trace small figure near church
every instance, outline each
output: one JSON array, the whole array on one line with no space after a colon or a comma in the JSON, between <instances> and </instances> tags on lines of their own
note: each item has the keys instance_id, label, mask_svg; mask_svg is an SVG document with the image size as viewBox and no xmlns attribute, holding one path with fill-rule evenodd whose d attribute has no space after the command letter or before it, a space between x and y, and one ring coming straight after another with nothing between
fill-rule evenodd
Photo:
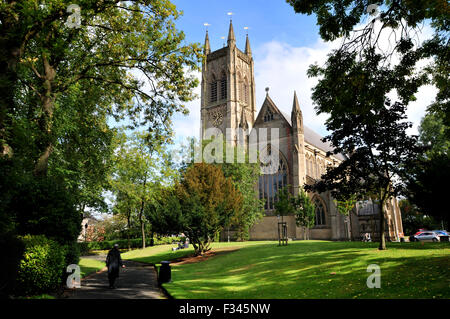
<instances>
[{"instance_id":1,"label":"small figure near church","mask_svg":"<svg viewBox=\"0 0 450 319\"><path fill-rule=\"evenodd\" d=\"M125 268L125 266L122 262L119 249L118 248L118 244L115 244L113 248L109 251L106 260L106 264L108 268L108 270L109 288L112 289L116 288L114 284L116 279L119 277L119 273L120 267Z\"/></svg>"},{"instance_id":2,"label":"small figure near church","mask_svg":"<svg viewBox=\"0 0 450 319\"><path fill-rule=\"evenodd\" d=\"M371 237L369 233L365 233L363 237L363 242L369 242L373 241L371 239Z\"/></svg>"}]
</instances>

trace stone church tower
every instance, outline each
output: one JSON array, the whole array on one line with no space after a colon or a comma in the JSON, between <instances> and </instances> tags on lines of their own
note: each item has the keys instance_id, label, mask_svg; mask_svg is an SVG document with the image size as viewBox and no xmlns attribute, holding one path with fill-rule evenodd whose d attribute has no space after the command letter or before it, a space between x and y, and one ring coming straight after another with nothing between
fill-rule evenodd
<instances>
[{"instance_id":1,"label":"stone church tower","mask_svg":"<svg viewBox=\"0 0 450 319\"><path fill-rule=\"evenodd\" d=\"M254 73L254 66L248 34L246 40L245 51L243 52L237 47L232 22L230 21L227 46L212 52L210 47L208 31L206 33L204 49L205 58L202 69L201 94L201 137L204 138L206 129L214 127L220 129L226 137L226 129L230 128L232 133L231 140L235 144L238 138L235 129L241 128L249 132L253 127L256 114L256 107Z\"/></svg>"}]
</instances>

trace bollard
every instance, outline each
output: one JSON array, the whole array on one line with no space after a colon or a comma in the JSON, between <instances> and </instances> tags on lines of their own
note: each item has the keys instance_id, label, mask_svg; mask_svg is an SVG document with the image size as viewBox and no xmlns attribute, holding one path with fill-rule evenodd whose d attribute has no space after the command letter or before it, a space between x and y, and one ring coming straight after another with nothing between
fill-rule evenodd
<instances>
[{"instance_id":1,"label":"bollard","mask_svg":"<svg viewBox=\"0 0 450 319\"><path fill-rule=\"evenodd\" d=\"M161 266L159 270L159 279L158 277L159 284L171 282L171 274L170 261L161 261Z\"/></svg>"}]
</instances>

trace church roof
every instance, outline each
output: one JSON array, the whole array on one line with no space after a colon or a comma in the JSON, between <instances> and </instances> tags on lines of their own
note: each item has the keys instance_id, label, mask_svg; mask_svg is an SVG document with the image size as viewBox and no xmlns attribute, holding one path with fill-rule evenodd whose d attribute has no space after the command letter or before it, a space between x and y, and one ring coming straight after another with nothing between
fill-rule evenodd
<instances>
[{"instance_id":1,"label":"church roof","mask_svg":"<svg viewBox=\"0 0 450 319\"><path fill-rule=\"evenodd\" d=\"M333 152L334 149L329 141L325 142L321 140L323 137L316 133L316 132L305 125L303 125L304 129L304 136L305 142L314 146L326 152ZM289 124L292 128L292 124L291 117L289 116L284 112L280 110L276 107L274 102L271 100L269 96L265 97L268 98L272 105L275 106L275 110L279 111L279 112L285 119ZM346 157L342 154L338 153L340 154L336 154L332 155L334 156L340 160L345 160Z\"/></svg>"}]
</instances>

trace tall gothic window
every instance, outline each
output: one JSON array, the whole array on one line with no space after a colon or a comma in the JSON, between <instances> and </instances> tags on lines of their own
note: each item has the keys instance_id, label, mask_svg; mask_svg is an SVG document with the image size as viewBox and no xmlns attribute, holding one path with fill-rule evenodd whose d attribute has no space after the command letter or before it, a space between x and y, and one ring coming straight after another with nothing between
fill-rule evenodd
<instances>
[{"instance_id":1,"label":"tall gothic window","mask_svg":"<svg viewBox=\"0 0 450 319\"><path fill-rule=\"evenodd\" d=\"M214 81L210 83L210 102L216 102L217 100L217 82L216 80L212 80Z\"/></svg>"},{"instance_id":2,"label":"tall gothic window","mask_svg":"<svg viewBox=\"0 0 450 319\"><path fill-rule=\"evenodd\" d=\"M220 99L223 100L227 98L227 81L226 76L227 75L223 74L221 79L220 82L221 90Z\"/></svg>"},{"instance_id":3,"label":"tall gothic window","mask_svg":"<svg viewBox=\"0 0 450 319\"><path fill-rule=\"evenodd\" d=\"M246 78L245 77L243 84L243 99L244 103L248 104L249 102L249 93L248 82Z\"/></svg>"},{"instance_id":4,"label":"tall gothic window","mask_svg":"<svg viewBox=\"0 0 450 319\"><path fill-rule=\"evenodd\" d=\"M278 201L278 191L287 185L287 165L282 158L280 153L279 167L277 173L273 174L264 174L259 177L259 198L265 200L265 209L274 209L274 203Z\"/></svg>"},{"instance_id":5,"label":"tall gothic window","mask_svg":"<svg viewBox=\"0 0 450 319\"><path fill-rule=\"evenodd\" d=\"M315 210L315 225L318 226L322 226L326 225L325 213L325 209L321 200L316 197L314 200Z\"/></svg>"},{"instance_id":6,"label":"tall gothic window","mask_svg":"<svg viewBox=\"0 0 450 319\"><path fill-rule=\"evenodd\" d=\"M244 83L242 79L240 77L239 82L239 99L240 101L244 101Z\"/></svg>"}]
</instances>

